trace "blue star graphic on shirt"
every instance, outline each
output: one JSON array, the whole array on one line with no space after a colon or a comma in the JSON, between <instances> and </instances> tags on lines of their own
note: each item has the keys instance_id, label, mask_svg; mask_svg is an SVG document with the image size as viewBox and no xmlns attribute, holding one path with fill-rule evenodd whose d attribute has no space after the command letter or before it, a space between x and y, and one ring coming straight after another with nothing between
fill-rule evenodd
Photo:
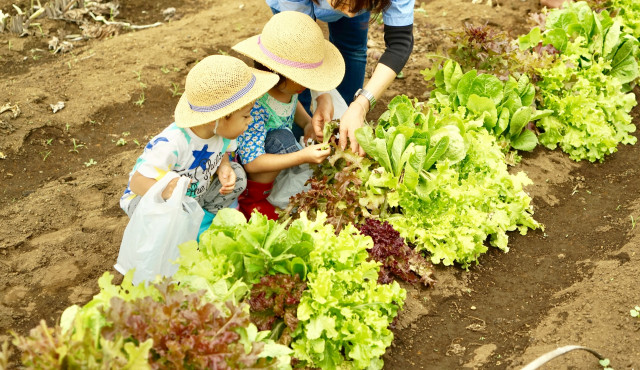
<instances>
[{"instance_id":1,"label":"blue star graphic on shirt","mask_svg":"<svg viewBox=\"0 0 640 370\"><path fill-rule=\"evenodd\" d=\"M145 149L151 149L157 144L162 141L166 142L170 142L169 141L167 138L163 137L159 137L154 140L150 141L146 146Z\"/></svg>"},{"instance_id":2,"label":"blue star graphic on shirt","mask_svg":"<svg viewBox=\"0 0 640 370\"><path fill-rule=\"evenodd\" d=\"M194 158L194 160L191 165L189 169L190 170L200 167L204 170L206 170L207 163L209 158L215 153L213 152L207 152L208 144L205 144L202 150L196 150L192 151Z\"/></svg>"}]
</instances>

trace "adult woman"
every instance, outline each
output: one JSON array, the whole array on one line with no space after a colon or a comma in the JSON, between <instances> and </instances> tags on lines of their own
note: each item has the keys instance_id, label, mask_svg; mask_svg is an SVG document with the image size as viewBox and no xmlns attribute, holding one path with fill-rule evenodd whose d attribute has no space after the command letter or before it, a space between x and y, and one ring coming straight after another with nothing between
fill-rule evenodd
<instances>
[{"instance_id":1,"label":"adult woman","mask_svg":"<svg viewBox=\"0 0 640 370\"><path fill-rule=\"evenodd\" d=\"M350 107L341 118L340 133L340 147L345 148L348 141L352 150L364 156L364 152L355 139L355 130L363 125L367 113L405 65L413 48L413 13L415 0L265 0L275 13L287 10L303 12L316 19L327 22L330 34L329 39L341 52L345 61L346 69L345 77L337 89ZM382 13L384 24L384 36L386 49L367 84L363 87L366 63L367 35L371 12ZM322 138L322 127L324 122L312 122L317 135Z\"/></svg>"}]
</instances>

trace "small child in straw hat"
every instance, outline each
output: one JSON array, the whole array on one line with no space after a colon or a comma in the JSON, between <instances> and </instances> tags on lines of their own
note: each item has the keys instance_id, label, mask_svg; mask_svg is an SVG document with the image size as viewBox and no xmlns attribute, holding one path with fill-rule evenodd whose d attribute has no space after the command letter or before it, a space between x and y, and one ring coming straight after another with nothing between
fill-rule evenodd
<instances>
[{"instance_id":1,"label":"small child in straw hat","mask_svg":"<svg viewBox=\"0 0 640 370\"><path fill-rule=\"evenodd\" d=\"M186 195L195 198L205 211L204 223L210 223L217 211L232 204L246 187L246 174L238 163L231 163L226 153L236 150L236 138L245 131L251 120L250 112L256 100L276 84L279 78L275 74L250 68L240 60L231 56L216 55L207 57L195 65L187 75L185 90L175 109L175 121L149 142L130 173L129 183L120 201L121 208L131 217L143 194L168 172L173 171L192 180ZM165 200L170 197L177 183L177 178L169 183L161 195Z\"/></svg>"},{"instance_id":2,"label":"small child in straw hat","mask_svg":"<svg viewBox=\"0 0 640 370\"><path fill-rule=\"evenodd\" d=\"M345 63L338 49L330 42L324 39L322 31L312 18L305 14L293 11L286 11L274 15L264 27L262 33L236 44L232 49L252 59L256 68L277 73L281 77L277 84L257 100L251 112L252 120L247 130L238 139L238 156L248 175L247 189L239 199L240 210L249 218L254 209L274 220L278 217L274 207L267 199L273 187L273 183L280 171L308 163L321 163L331 152L320 144L310 145L304 148L299 144L291 130L293 122L304 130L305 138L314 137L311 118L298 100L298 94L307 89L320 92L335 89L344 77ZM319 99L313 120L322 120L322 124L332 119L333 107L331 99Z\"/></svg>"}]
</instances>

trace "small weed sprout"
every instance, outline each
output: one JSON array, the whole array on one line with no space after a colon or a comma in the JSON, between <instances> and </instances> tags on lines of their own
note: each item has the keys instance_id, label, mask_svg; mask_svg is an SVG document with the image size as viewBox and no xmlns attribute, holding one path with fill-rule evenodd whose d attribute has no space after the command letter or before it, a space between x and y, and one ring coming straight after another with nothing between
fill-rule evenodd
<instances>
[{"instance_id":1,"label":"small weed sprout","mask_svg":"<svg viewBox=\"0 0 640 370\"><path fill-rule=\"evenodd\" d=\"M142 107L145 101L145 95L143 90L139 98L134 104L140 107Z\"/></svg>"},{"instance_id":2,"label":"small weed sprout","mask_svg":"<svg viewBox=\"0 0 640 370\"><path fill-rule=\"evenodd\" d=\"M224 51L225 50L219 49L218 52L219 54L227 56L229 55L229 53Z\"/></svg>"},{"instance_id":3,"label":"small weed sprout","mask_svg":"<svg viewBox=\"0 0 640 370\"><path fill-rule=\"evenodd\" d=\"M91 159L87 162L84 162L85 167L89 167L98 163L92 158L89 158Z\"/></svg>"},{"instance_id":4,"label":"small weed sprout","mask_svg":"<svg viewBox=\"0 0 640 370\"><path fill-rule=\"evenodd\" d=\"M133 141L139 148L141 145L137 139L133 139Z\"/></svg>"},{"instance_id":5,"label":"small weed sprout","mask_svg":"<svg viewBox=\"0 0 640 370\"><path fill-rule=\"evenodd\" d=\"M67 123L65 125L65 131L68 132L70 127L70 125L71 124Z\"/></svg>"},{"instance_id":6,"label":"small weed sprout","mask_svg":"<svg viewBox=\"0 0 640 370\"><path fill-rule=\"evenodd\" d=\"M29 25L31 26L33 26L37 27L40 33L41 37L44 37L45 35L42 28L40 23L33 23L31 24Z\"/></svg>"},{"instance_id":7,"label":"small weed sprout","mask_svg":"<svg viewBox=\"0 0 640 370\"><path fill-rule=\"evenodd\" d=\"M51 151L44 151L39 153L43 156L43 162L46 161L46 160L51 153Z\"/></svg>"},{"instance_id":8,"label":"small weed sprout","mask_svg":"<svg viewBox=\"0 0 640 370\"><path fill-rule=\"evenodd\" d=\"M141 82L141 71L134 71L132 72L136 75L136 79L140 82Z\"/></svg>"},{"instance_id":9,"label":"small weed sprout","mask_svg":"<svg viewBox=\"0 0 640 370\"><path fill-rule=\"evenodd\" d=\"M171 94L172 92L172 97L181 96L182 94L182 92L179 92L180 88L180 87L177 83L171 82L172 87L170 90Z\"/></svg>"},{"instance_id":10,"label":"small weed sprout","mask_svg":"<svg viewBox=\"0 0 640 370\"><path fill-rule=\"evenodd\" d=\"M608 358L606 358L602 360L599 360L599 364L603 367L603 370L614 370L613 368L609 367L610 361Z\"/></svg>"},{"instance_id":11,"label":"small weed sprout","mask_svg":"<svg viewBox=\"0 0 640 370\"><path fill-rule=\"evenodd\" d=\"M53 138L48 139L46 141L46 145L50 145L48 146L52 145Z\"/></svg>"},{"instance_id":12,"label":"small weed sprout","mask_svg":"<svg viewBox=\"0 0 640 370\"><path fill-rule=\"evenodd\" d=\"M634 229L636 225L636 222L633 216L634 215L630 215L632 225L632 229Z\"/></svg>"},{"instance_id":13,"label":"small weed sprout","mask_svg":"<svg viewBox=\"0 0 640 370\"><path fill-rule=\"evenodd\" d=\"M129 136L130 136L130 132L128 131L124 132L123 131L122 136L126 137Z\"/></svg>"},{"instance_id":14,"label":"small weed sprout","mask_svg":"<svg viewBox=\"0 0 640 370\"><path fill-rule=\"evenodd\" d=\"M639 317L640 315L640 306L635 306L633 310L632 308L630 311L630 315L633 317Z\"/></svg>"},{"instance_id":15,"label":"small weed sprout","mask_svg":"<svg viewBox=\"0 0 640 370\"><path fill-rule=\"evenodd\" d=\"M165 66L162 66L161 69L162 73L166 74L170 73L170 69Z\"/></svg>"},{"instance_id":16,"label":"small weed sprout","mask_svg":"<svg viewBox=\"0 0 640 370\"><path fill-rule=\"evenodd\" d=\"M78 149L81 148L86 147L85 145L75 141L77 140L74 138L73 137L72 142L74 147L68 151L71 152L79 153Z\"/></svg>"},{"instance_id":17,"label":"small weed sprout","mask_svg":"<svg viewBox=\"0 0 640 370\"><path fill-rule=\"evenodd\" d=\"M116 142L116 146L123 146L127 144L127 141L123 138L118 138L120 139Z\"/></svg>"},{"instance_id":18,"label":"small weed sprout","mask_svg":"<svg viewBox=\"0 0 640 370\"><path fill-rule=\"evenodd\" d=\"M8 46L9 50L13 50L13 47L12 40L9 40L8 42Z\"/></svg>"}]
</instances>

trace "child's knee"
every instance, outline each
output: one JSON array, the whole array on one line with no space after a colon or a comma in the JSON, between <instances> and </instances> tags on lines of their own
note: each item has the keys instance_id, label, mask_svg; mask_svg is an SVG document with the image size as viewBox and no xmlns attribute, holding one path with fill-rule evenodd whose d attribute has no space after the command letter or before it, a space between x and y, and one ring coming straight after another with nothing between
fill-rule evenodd
<instances>
[{"instance_id":1,"label":"child's knee","mask_svg":"<svg viewBox=\"0 0 640 370\"><path fill-rule=\"evenodd\" d=\"M300 150L300 149L294 135L290 130L286 129L277 129L269 132L266 137L265 142L265 151L270 154L285 154L295 152Z\"/></svg>"}]
</instances>

